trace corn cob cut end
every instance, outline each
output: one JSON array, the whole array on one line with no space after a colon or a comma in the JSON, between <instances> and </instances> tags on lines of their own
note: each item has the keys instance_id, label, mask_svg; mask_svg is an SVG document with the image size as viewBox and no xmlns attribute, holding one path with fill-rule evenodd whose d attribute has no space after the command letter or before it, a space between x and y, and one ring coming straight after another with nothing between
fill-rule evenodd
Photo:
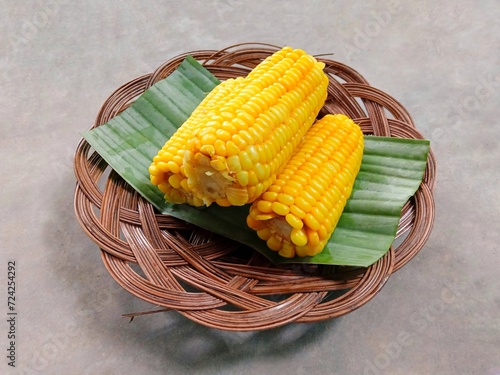
<instances>
[{"instance_id":1,"label":"corn cob cut end","mask_svg":"<svg viewBox=\"0 0 500 375\"><path fill-rule=\"evenodd\" d=\"M248 193L246 189L235 184L236 179L230 175L225 160L221 161L217 165L205 155L201 154L194 155L191 151L186 151L184 159L184 172L187 178L188 187L198 199L202 201L204 205L209 206L214 202L221 206L229 206L234 205L241 206L248 202Z\"/></svg>"}]
</instances>

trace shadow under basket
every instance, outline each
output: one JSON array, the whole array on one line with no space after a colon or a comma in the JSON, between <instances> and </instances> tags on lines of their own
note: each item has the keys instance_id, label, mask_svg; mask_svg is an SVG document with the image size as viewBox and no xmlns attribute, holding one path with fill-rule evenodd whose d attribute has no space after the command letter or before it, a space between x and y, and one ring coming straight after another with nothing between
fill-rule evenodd
<instances>
[{"instance_id":1,"label":"shadow under basket","mask_svg":"<svg viewBox=\"0 0 500 375\"><path fill-rule=\"evenodd\" d=\"M430 234L434 219L433 191L435 179L435 160L431 150L422 183L416 193L403 207L397 234L399 238L381 259L368 268L295 264L275 266L260 254L238 243L158 212L107 165L83 138L77 147L74 166L77 182L75 193L75 209L78 220L88 235L100 248L104 264L114 279L125 289L134 295L157 306L160 311L175 310L192 320L206 326L224 330L243 331L256 331L280 326L293 322L316 322L341 316L355 310L369 301L379 292L391 275L409 262L423 247ZM359 124L365 134L406 138L422 139L406 109L392 97L373 87L357 72L348 66L319 55L317 59L325 63L325 71L329 78L328 97L319 116L331 113L343 113ZM182 54L166 62L152 73L136 78L117 89L104 103L98 114L94 127L104 124L126 108L148 88L174 71L187 55L191 55L221 80L245 75L260 62L280 48L272 45L250 43L231 46L223 50L200 50Z\"/></svg>"}]
</instances>

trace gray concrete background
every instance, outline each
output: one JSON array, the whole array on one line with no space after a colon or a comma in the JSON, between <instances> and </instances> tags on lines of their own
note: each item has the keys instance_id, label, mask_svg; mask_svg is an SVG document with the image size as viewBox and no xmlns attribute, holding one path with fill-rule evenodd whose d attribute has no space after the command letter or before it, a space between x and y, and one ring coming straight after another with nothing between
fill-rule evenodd
<instances>
[{"instance_id":1,"label":"gray concrete background","mask_svg":"<svg viewBox=\"0 0 500 375\"><path fill-rule=\"evenodd\" d=\"M1 199L0 210L1 283L0 374L469 374L500 375L500 303L498 273L500 159L498 113L500 86L499 56L500 12L498 1L318 1L261 1L239 0L178 1L95 1L47 0L16 2L0 0L0 120ZM312 53L334 52L334 58L357 69L375 86L394 96L408 108L421 132L430 139L438 161L438 180L436 190L436 222L431 238L417 258L392 277L380 293L364 307L342 318L317 324L294 325L259 333L226 333L202 327L173 312L138 318L130 323L120 314L151 308L118 287L102 265L98 249L86 236L74 218L72 157L81 132L91 126L102 101L119 85L152 70L165 60L181 52L198 49L216 49L244 41L260 41L303 48ZM7 260L17 261L17 307L16 369L7 367Z\"/></svg>"}]
</instances>

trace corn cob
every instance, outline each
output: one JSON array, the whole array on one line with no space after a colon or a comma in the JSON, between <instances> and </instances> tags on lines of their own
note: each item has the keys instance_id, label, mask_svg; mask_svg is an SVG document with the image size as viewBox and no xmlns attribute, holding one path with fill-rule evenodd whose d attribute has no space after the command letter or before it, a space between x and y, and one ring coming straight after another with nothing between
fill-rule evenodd
<instances>
[{"instance_id":1,"label":"corn cob","mask_svg":"<svg viewBox=\"0 0 500 375\"><path fill-rule=\"evenodd\" d=\"M312 256L321 252L334 230L351 192L356 177L359 171L364 147L363 135L358 125L344 115L327 115L312 126L300 144L296 152L277 179L260 198L253 202L247 218L248 226L257 231L258 236L267 242L269 248L288 258L294 257Z\"/></svg>"},{"instance_id":2,"label":"corn cob","mask_svg":"<svg viewBox=\"0 0 500 375\"><path fill-rule=\"evenodd\" d=\"M228 84L224 82L217 86L158 153L149 169L152 183L158 186L165 195L166 200L176 203L187 203L195 206L208 205L214 202L222 206L241 205L252 202L268 188L291 157L300 141L314 121L326 98L328 79L323 70L323 64L301 50L285 47L260 63L244 78L239 78Z\"/></svg>"}]
</instances>

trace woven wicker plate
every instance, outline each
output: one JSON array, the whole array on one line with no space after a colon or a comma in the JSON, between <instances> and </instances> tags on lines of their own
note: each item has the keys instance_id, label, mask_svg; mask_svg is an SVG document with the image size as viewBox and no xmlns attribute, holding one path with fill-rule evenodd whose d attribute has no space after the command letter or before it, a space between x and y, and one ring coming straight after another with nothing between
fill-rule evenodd
<instances>
[{"instance_id":1,"label":"woven wicker plate","mask_svg":"<svg viewBox=\"0 0 500 375\"><path fill-rule=\"evenodd\" d=\"M315 322L340 316L360 307L374 297L392 274L410 261L423 247L431 231L434 218L433 190L435 178L435 160L431 151L422 184L416 193L403 208L397 236L407 234L402 242L369 268L304 265L290 265L274 266L261 255L233 241L221 237L169 216L158 214L155 209L118 176L88 144L83 138L76 149L74 168L77 180L75 195L75 211L80 224L89 236L100 248L104 264L114 279L125 289L136 296L162 308L175 310L192 320L207 326L226 330L249 331L267 329L293 322ZM422 139L406 109L392 97L373 87L357 72L344 64L318 56L326 65L325 70L330 79L328 98L320 114L343 113L354 119L366 134ZM166 62L152 73L137 78L121 86L105 101L98 114L94 127L102 125L126 108L151 85L167 77L189 53L221 80L243 75L280 47L262 44L240 44L218 51L208 50L194 51L180 55Z\"/></svg>"}]
</instances>

